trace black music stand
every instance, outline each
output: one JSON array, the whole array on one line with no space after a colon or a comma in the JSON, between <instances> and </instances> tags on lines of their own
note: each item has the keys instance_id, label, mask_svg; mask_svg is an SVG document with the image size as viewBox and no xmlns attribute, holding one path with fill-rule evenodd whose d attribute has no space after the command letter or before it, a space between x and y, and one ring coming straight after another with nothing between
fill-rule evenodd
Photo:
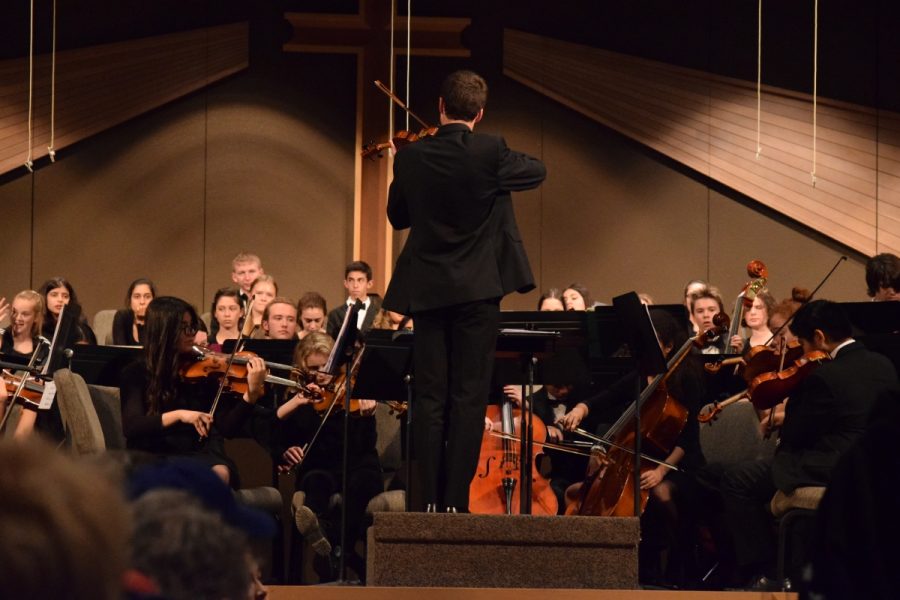
<instances>
[{"instance_id":1,"label":"black music stand","mask_svg":"<svg viewBox=\"0 0 900 600\"><path fill-rule=\"evenodd\" d=\"M75 344L71 364L72 371L82 376L86 383L112 387L120 387L120 375L125 366L139 358L143 350L141 346L114 346Z\"/></svg>"},{"instance_id":2,"label":"black music stand","mask_svg":"<svg viewBox=\"0 0 900 600\"><path fill-rule=\"evenodd\" d=\"M81 310L79 306L68 305L62 306L55 328L53 338L50 344L50 349L42 370L42 375L46 378L50 378L56 370L70 366L70 361L73 355L73 349L65 347L71 338L71 334L81 315Z\"/></svg>"},{"instance_id":3,"label":"black music stand","mask_svg":"<svg viewBox=\"0 0 900 600\"><path fill-rule=\"evenodd\" d=\"M667 371L666 359L660 347L657 334L654 330L647 306L642 304L636 292L630 292L613 298L613 304L622 324L622 332L631 349L631 354L637 362L639 376L659 375ZM640 477L641 450L640 405L640 377L636 379L637 385L635 392L634 409L635 430L634 441L634 515L640 518L641 510Z\"/></svg>"},{"instance_id":4,"label":"black music stand","mask_svg":"<svg viewBox=\"0 0 900 600\"><path fill-rule=\"evenodd\" d=\"M409 513L411 492L412 472L411 449L413 398L412 355L411 349L414 338L413 330L377 330L373 329L368 331L365 337L365 346L351 396L357 398L372 399L378 401L390 401L405 397L407 402L406 423L406 437L404 446L406 487L405 500L405 509Z\"/></svg>"},{"instance_id":5,"label":"black music stand","mask_svg":"<svg viewBox=\"0 0 900 600\"><path fill-rule=\"evenodd\" d=\"M347 503L349 456L348 446L351 393L350 378L350 364L356 348L356 342L359 334L357 324L357 317L360 309L365 305L358 299L348 310L336 339L330 356L320 371L334 376L338 375L340 367L346 364L345 375L345 386L343 441L342 474L342 491L340 537L339 574L336 584L346 584L346 563Z\"/></svg>"},{"instance_id":6,"label":"black music stand","mask_svg":"<svg viewBox=\"0 0 900 600\"><path fill-rule=\"evenodd\" d=\"M520 362L522 376L522 397L524 401L533 395L537 360L553 353L557 339L561 337L561 332L501 327L498 333L495 359L514 358ZM531 485L533 434L533 402L527 402L527 410L522 411L520 454L520 515L531 515L532 493ZM501 326L505 321L504 316L501 312Z\"/></svg>"}]
</instances>

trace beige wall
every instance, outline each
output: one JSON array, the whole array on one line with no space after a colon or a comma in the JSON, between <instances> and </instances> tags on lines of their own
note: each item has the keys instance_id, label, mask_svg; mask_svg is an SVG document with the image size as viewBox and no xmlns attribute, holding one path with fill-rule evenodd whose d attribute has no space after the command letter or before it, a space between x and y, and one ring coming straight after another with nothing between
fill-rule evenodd
<instances>
[{"instance_id":1,"label":"beige wall","mask_svg":"<svg viewBox=\"0 0 900 600\"><path fill-rule=\"evenodd\" d=\"M747 280L746 265L752 259L760 259L769 267L771 291L781 299L795 284L812 290L846 249L782 218L776 219L744 203L725 196L638 145L592 121L508 80L493 86L491 102L481 129L504 134L511 147L542 157L549 175L541 189L516 196L517 216L540 289L565 286L576 280L587 285L597 301L609 302L613 296L632 290L649 293L658 303L679 303L684 283L693 278L706 279L721 287L727 302L736 296ZM818 295L842 301L865 300L864 258L853 253ZM524 296L514 295L504 300L504 309L533 309L539 290Z\"/></svg>"},{"instance_id":2,"label":"beige wall","mask_svg":"<svg viewBox=\"0 0 900 600\"><path fill-rule=\"evenodd\" d=\"M34 175L34 254L31 249L32 175L23 175L0 184L0 201L7 230L0 273L0 293L8 295L61 273L73 280L87 312L119 306L128 282L139 275L154 278L162 293L184 296L205 311L215 289L229 283L230 258L243 248L259 253L285 294L295 298L308 288L322 291L332 306L344 296L340 281L344 264L350 260L353 186L354 70L352 59L344 57L289 57L277 69L244 73L77 145ZM725 197L628 140L506 79L492 82L492 95L481 131L502 133L512 147L544 158L550 176L540 189L516 195L517 217L540 289L581 280L601 302L631 289L649 293L659 302L679 302L685 280L707 277L733 299L746 280L745 263L756 257L768 264L772 291L780 298L795 284L812 289L843 251L839 247L783 219L778 221L748 205ZM862 259L854 255L819 294L839 300L865 300ZM540 292L507 297L503 308L531 309Z\"/></svg>"},{"instance_id":3,"label":"beige wall","mask_svg":"<svg viewBox=\"0 0 900 600\"><path fill-rule=\"evenodd\" d=\"M0 272L0 293L8 296L60 273L73 282L87 313L121 306L129 281L145 275L156 281L160 293L184 297L205 311L216 289L230 283L230 259L242 249L260 254L267 271L276 276L282 293L296 299L306 290L319 289L332 305L343 298L342 269L349 260L353 194L353 97L341 82L354 80L353 63L338 57L287 58L281 69L245 73L106 132L60 153L57 163L0 184L4 221L18 224L6 238ZM311 95L307 83L321 70L334 71L331 84ZM33 254L31 247L32 180L35 221Z\"/></svg>"}]
</instances>

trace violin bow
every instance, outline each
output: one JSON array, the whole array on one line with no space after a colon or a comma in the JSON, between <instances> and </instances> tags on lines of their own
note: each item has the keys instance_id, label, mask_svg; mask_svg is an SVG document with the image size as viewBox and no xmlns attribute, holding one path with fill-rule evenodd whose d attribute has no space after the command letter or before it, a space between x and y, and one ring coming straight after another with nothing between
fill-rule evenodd
<instances>
[{"instance_id":1,"label":"violin bow","mask_svg":"<svg viewBox=\"0 0 900 600\"><path fill-rule=\"evenodd\" d=\"M34 365L37 359L38 353L42 345L48 343L44 338L40 338L37 345L33 351L30 359L21 376L21 380L17 386L16 390L11 397L7 399L8 407L4 412L2 420L0 420L0 431L1 433L4 429L12 411L11 409L15 402L20 396L27 382L27 375L34 370Z\"/></svg>"},{"instance_id":2,"label":"violin bow","mask_svg":"<svg viewBox=\"0 0 900 600\"><path fill-rule=\"evenodd\" d=\"M234 348L228 358L224 372L215 397L212 403L208 414L213 417L218 404L224 389L227 384L228 378L228 373L233 365L235 356L243 344L243 328L242 328L235 342Z\"/></svg>"},{"instance_id":3,"label":"violin bow","mask_svg":"<svg viewBox=\"0 0 900 600\"><path fill-rule=\"evenodd\" d=\"M426 129L430 126L420 118L410 109L406 106L404 102L379 80L375 80L374 83L377 88L384 93L396 104L405 111L417 121Z\"/></svg>"},{"instance_id":4,"label":"violin bow","mask_svg":"<svg viewBox=\"0 0 900 600\"><path fill-rule=\"evenodd\" d=\"M827 281L842 262L848 259L847 255L842 255L827 274L810 294L806 301L807 303L813 300L816 293ZM764 345L768 345L780 332L792 322L797 311L794 312L776 331L772 333L771 337L766 341Z\"/></svg>"},{"instance_id":5,"label":"violin bow","mask_svg":"<svg viewBox=\"0 0 900 600\"><path fill-rule=\"evenodd\" d=\"M595 435L577 427L574 432L595 442L621 450L633 455L635 454L634 449L626 447L604 437ZM663 466L673 471L681 471L677 466L641 453L640 458L661 466Z\"/></svg>"}]
</instances>

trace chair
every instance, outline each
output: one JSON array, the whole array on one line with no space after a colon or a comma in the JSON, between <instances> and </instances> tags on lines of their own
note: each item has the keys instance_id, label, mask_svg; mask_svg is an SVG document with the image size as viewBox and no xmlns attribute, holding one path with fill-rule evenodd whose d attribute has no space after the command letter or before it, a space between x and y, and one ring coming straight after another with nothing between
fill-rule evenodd
<instances>
[{"instance_id":1,"label":"chair","mask_svg":"<svg viewBox=\"0 0 900 600\"><path fill-rule=\"evenodd\" d=\"M211 321L212 317L211 312L208 311L203 313L200 317L201 321L205 324L207 332L211 331Z\"/></svg>"},{"instance_id":2,"label":"chair","mask_svg":"<svg viewBox=\"0 0 900 600\"><path fill-rule=\"evenodd\" d=\"M116 311L115 309L105 309L97 312L94 317L92 327L99 345L111 345L113 342L112 335L113 323Z\"/></svg>"},{"instance_id":3,"label":"chair","mask_svg":"<svg viewBox=\"0 0 900 600\"><path fill-rule=\"evenodd\" d=\"M714 421L700 426L700 445L707 462L725 465L732 465L747 461L771 457L774 453L775 445L775 438L764 439L761 435L757 413L750 402L738 401L722 411ZM713 405L707 405L702 412L706 412Z\"/></svg>"},{"instance_id":4,"label":"chair","mask_svg":"<svg viewBox=\"0 0 900 600\"><path fill-rule=\"evenodd\" d=\"M787 494L779 490L773 497L770 503L770 509L773 515L779 519L778 526L777 572L778 580L786 591L790 586L790 582L787 578L787 568L793 549L790 544L790 540L795 528L805 523L808 526L814 521L817 509L824 495L826 488L822 486L797 487L793 492Z\"/></svg>"},{"instance_id":5,"label":"chair","mask_svg":"<svg viewBox=\"0 0 900 600\"><path fill-rule=\"evenodd\" d=\"M87 385L82 377L68 369L60 369L55 372L53 379L57 387L56 400L69 446L74 453L79 455L100 453L106 451L106 441L97 412L95 408Z\"/></svg>"},{"instance_id":6,"label":"chair","mask_svg":"<svg viewBox=\"0 0 900 600\"><path fill-rule=\"evenodd\" d=\"M89 393L101 426L108 450L126 450L126 443L122 426L121 405L119 388L88 384Z\"/></svg>"}]
</instances>

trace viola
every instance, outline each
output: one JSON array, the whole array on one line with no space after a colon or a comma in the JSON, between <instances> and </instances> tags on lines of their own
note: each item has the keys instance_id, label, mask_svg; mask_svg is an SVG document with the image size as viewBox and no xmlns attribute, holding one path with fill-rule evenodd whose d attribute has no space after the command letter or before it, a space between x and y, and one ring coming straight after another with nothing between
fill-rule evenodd
<instances>
[{"instance_id":1,"label":"viola","mask_svg":"<svg viewBox=\"0 0 900 600\"><path fill-rule=\"evenodd\" d=\"M476 514L519 514L521 507L520 495L521 491L520 473L522 410L512 408L512 404L508 399L504 399L502 406L492 405L487 406L486 416L494 423L494 428L504 432L501 436L493 435L492 431L484 431L476 476L470 482L469 498L469 511ZM536 416L532 416L533 439L531 484L532 488L532 514L556 515L558 511L558 502L549 482L537 469L536 457L540 454L547 436L546 425Z\"/></svg>"},{"instance_id":2,"label":"viola","mask_svg":"<svg viewBox=\"0 0 900 600\"><path fill-rule=\"evenodd\" d=\"M797 359L791 367L757 376L750 385L747 394L756 409L760 411L770 409L791 395L798 385L824 362L831 360L830 355L822 351L817 350L804 354L801 358Z\"/></svg>"},{"instance_id":3,"label":"viola","mask_svg":"<svg viewBox=\"0 0 900 600\"><path fill-rule=\"evenodd\" d=\"M329 414L334 409L344 410L346 398L346 386L348 370L350 375L350 385L352 390L360 366L363 353L364 345L360 345L356 351L348 369L346 366L344 372L340 373L329 383L319 388L313 399L312 405L316 412ZM359 399L351 399L349 411L351 415L360 415Z\"/></svg>"}]
</instances>

